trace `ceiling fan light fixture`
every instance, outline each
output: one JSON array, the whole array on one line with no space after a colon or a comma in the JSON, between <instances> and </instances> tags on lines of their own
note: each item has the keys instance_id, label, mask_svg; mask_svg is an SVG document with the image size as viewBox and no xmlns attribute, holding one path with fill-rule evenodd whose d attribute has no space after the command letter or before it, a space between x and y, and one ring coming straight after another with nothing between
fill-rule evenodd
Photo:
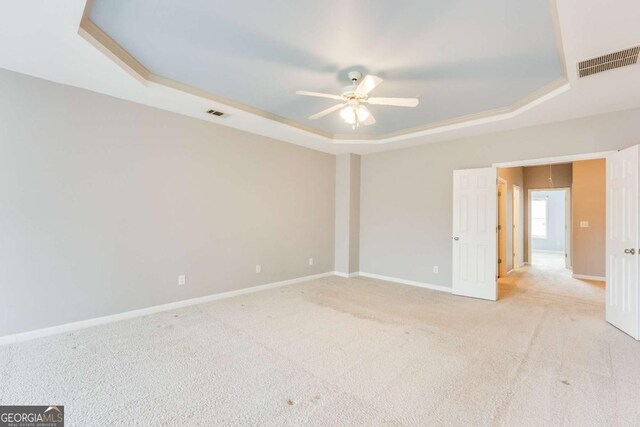
<instances>
[{"instance_id":1,"label":"ceiling fan light fixture","mask_svg":"<svg viewBox=\"0 0 640 427\"><path fill-rule=\"evenodd\" d=\"M357 72L350 72L348 77L352 80L352 85L344 88L343 94L338 95L307 91L296 91L298 95L327 98L343 102L309 116L309 120L316 120L338 111L342 119L354 129L360 126L361 124L367 126L375 124L376 120L364 104L400 107L416 107L419 103L418 98L398 98L376 97L369 97L369 93L377 87L383 80L376 76L368 75L363 78L361 73Z\"/></svg>"},{"instance_id":2,"label":"ceiling fan light fixture","mask_svg":"<svg viewBox=\"0 0 640 427\"><path fill-rule=\"evenodd\" d=\"M369 117L370 113L366 109L361 106L354 107L352 106L347 106L340 111L340 115L345 122L349 124L356 124L356 115L357 113L358 122L363 122Z\"/></svg>"}]
</instances>

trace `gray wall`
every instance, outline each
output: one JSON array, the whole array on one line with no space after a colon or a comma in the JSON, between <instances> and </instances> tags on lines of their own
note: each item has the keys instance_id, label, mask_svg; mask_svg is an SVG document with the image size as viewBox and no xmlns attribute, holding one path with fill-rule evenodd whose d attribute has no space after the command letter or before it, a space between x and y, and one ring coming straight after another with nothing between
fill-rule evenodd
<instances>
[{"instance_id":1,"label":"gray wall","mask_svg":"<svg viewBox=\"0 0 640 427\"><path fill-rule=\"evenodd\" d=\"M323 272L334 270L335 157L289 144L82 90L0 70L0 336ZM177 286L177 275L186 273L187 285ZM255 272L256 264L263 266L260 275Z\"/></svg>"},{"instance_id":2,"label":"gray wall","mask_svg":"<svg viewBox=\"0 0 640 427\"><path fill-rule=\"evenodd\" d=\"M360 271L444 286L451 286L452 230L452 175L454 169L485 167L494 163L620 149L640 142L640 110L636 109L499 133L368 155L362 157L361 196L361 226ZM439 266L439 275L431 272L434 265Z\"/></svg>"},{"instance_id":3,"label":"gray wall","mask_svg":"<svg viewBox=\"0 0 640 427\"><path fill-rule=\"evenodd\" d=\"M548 204L547 233L547 238L543 239L539 238L531 238L532 250L537 250L559 252L564 253L566 236L565 233L565 224L566 220L565 213L565 192L561 190L559 191L532 191L532 199L541 198L546 198Z\"/></svg>"}]
</instances>

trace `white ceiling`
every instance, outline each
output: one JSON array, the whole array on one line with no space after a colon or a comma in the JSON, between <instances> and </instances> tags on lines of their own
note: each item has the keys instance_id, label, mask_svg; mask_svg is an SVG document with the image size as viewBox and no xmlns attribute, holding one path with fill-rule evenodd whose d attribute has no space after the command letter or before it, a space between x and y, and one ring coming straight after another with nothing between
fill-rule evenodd
<instances>
[{"instance_id":1,"label":"white ceiling","mask_svg":"<svg viewBox=\"0 0 640 427\"><path fill-rule=\"evenodd\" d=\"M335 140L196 95L177 90L152 81L142 83L77 34L86 0L36 0L18 2L7 0L0 2L0 67L122 98L186 115L332 153L353 152L362 154L522 127L607 112L640 107L640 66L633 66L578 80L575 69L577 61L635 45L640 44L640 27L636 25L640 14L640 2L633 0L558 0L557 8L568 83L532 103L511 111L431 128L410 134L372 140ZM230 112L230 117L222 119L207 116L204 111L211 108ZM378 70L378 64L360 64L370 70ZM322 90L324 87L300 87L309 90ZM392 93L396 96L412 95L403 93ZM338 84L334 75L333 84Z\"/></svg>"},{"instance_id":2,"label":"white ceiling","mask_svg":"<svg viewBox=\"0 0 640 427\"><path fill-rule=\"evenodd\" d=\"M178 2L171 0L141 0L129 1L93 0L88 18L153 74L168 78L320 130L332 135L380 136L509 106L554 81L564 77L549 0L458 0L454 2L417 0L396 2L372 0L365 3L340 0L275 0L267 2L260 0L193 0ZM337 94L350 82L347 74L351 69L380 76L386 80L371 94L384 97L418 97L422 101L415 109L371 105L370 109L378 123L353 130L335 113L314 122L307 117L335 104L334 100L305 98L294 93L301 89Z\"/></svg>"}]
</instances>

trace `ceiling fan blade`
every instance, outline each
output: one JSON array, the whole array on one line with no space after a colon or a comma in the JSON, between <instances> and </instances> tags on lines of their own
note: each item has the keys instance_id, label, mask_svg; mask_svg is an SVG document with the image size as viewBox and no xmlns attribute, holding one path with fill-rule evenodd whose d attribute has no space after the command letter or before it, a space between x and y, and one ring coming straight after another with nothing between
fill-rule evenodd
<instances>
[{"instance_id":1,"label":"ceiling fan blade","mask_svg":"<svg viewBox=\"0 0 640 427\"><path fill-rule=\"evenodd\" d=\"M419 100L416 98L389 98L376 97L372 98L369 98L365 101L374 105L384 105L406 107L415 107L419 104Z\"/></svg>"},{"instance_id":2,"label":"ceiling fan blade","mask_svg":"<svg viewBox=\"0 0 640 427\"><path fill-rule=\"evenodd\" d=\"M296 94L301 95L307 96L320 97L338 100L342 100L343 98L342 96L338 95L327 94L323 93L306 91L297 91Z\"/></svg>"},{"instance_id":3,"label":"ceiling fan blade","mask_svg":"<svg viewBox=\"0 0 640 427\"><path fill-rule=\"evenodd\" d=\"M333 106L313 115L308 117L311 120L315 120L325 116L344 107L347 104L339 104L334 106Z\"/></svg>"},{"instance_id":4,"label":"ceiling fan blade","mask_svg":"<svg viewBox=\"0 0 640 427\"><path fill-rule=\"evenodd\" d=\"M356 92L362 94L367 94L380 84L384 80L376 76L370 75L366 75L362 80L357 87Z\"/></svg>"},{"instance_id":5,"label":"ceiling fan blade","mask_svg":"<svg viewBox=\"0 0 640 427\"><path fill-rule=\"evenodd\" d=\"M366 120L359 122L363 125L371 125L376 123L376 121L374 117L371 113L370 110L363 105L360 105L359 109L360 108L368 112L369 114Z\"/></svg>"}]
</instances>

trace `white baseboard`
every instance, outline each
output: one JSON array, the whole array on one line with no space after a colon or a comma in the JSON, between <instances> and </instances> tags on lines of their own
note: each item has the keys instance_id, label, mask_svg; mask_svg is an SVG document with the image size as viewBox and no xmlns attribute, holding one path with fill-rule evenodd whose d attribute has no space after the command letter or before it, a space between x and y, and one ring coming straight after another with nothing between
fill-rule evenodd
<instances>
[{"instance_id":1,"label":"white baseboard","mask_svg":"<svg viewBox=\"0 0 640 427\"><path fill-rule=\"evenodd\" d=\"M580 274L572 274L572 277L576 279L588 280L606 282L606 278L601 276L582 275Z\"/></svg>"},{"instance_id":2,"label":"white baseboard","mask_svg":"<svg viewBox=\"0 0 640 427\"><path fill-rule=\"evenodd\" d=\"M260 291L293 284L304 282L334 275L334 272L327 272L257 286L184 300L125 312L101 317L84 320L16 334L3 336L0 337L0 345L9 344L33 339L77 330L127 319L180 308L212 301Z\"/></svg>"},{"instance_id":3,"label":"white baseboard","mask_svg":"<svg viewBox=\"0 0 640 427\"><path fill-rule=\"evenodd\" d=\"M356 272L352 273L346 273L335 271L334 270L333 274L340 277L347 278L355 277L359 276L360 273Z\"/></svg>"},{"instance_id":4,"label":"white baseboard","mask_svg":"<svg viewBox=\"0 0 640 427\"><path fill-rule=\"evenodd\" d=\"M506 276L508 276L512 274L512 273L516 270L512 269L508 271L507 270Z\"/></svg>"},{"instance_id":5,"label":"white baseboard","mask_svg":"<svg viewBox=\"0 0 640 427\"><path fill-rule=\"evenodd\" d=\"M437 285L429 284L421 282L409 280L369 273L363 272L358 272L357 275L364 277L382 280L392 282L413 286L423 288L439 291L451 293L452 289L448 287Z\"/></svg>"}]
</instances>

